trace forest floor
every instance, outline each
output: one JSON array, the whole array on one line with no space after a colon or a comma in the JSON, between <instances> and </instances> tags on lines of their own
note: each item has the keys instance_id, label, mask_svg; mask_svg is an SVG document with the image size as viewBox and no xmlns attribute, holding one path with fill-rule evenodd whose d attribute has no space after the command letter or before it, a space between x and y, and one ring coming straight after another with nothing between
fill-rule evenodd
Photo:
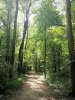
<instances>
[{"instance_id":1,"label":"forest floor","mask_svg":"<svg viewBox=\"0 0 75 100\"><path fill-rule=\"evenodd\" d=\"M72 98L68 99L70 98L66 99L64 98L62 99L60 95L60 94L57 89L50 88L45 82L43 75L39 74L39 75L33 72L30 72L27 76L26 74L27 78L24 82L23 86L18 89L13 90L12 94L9 96L7 100L75 100L75 99L70 99Z\"/></svg>"}]
</instances>

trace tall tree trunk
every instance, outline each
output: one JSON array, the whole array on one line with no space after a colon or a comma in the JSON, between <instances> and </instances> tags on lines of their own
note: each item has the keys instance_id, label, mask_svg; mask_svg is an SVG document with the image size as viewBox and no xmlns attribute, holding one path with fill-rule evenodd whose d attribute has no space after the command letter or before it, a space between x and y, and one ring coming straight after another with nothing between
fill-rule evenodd
<instances>
[{"instance_id":1,"label":"tall tree trunk","mask_svg":"<svg viewBox=\"0 0 75 100\"><path fill-rule=\"evenodd\" d=\"M45 33L44 44L44 75L46 79L46 46L47 48L46 43L46 31Z\"/></svg>"},{"instance_id":2,"label":"tall tree trunk","mask_svg":"<svg viewBox=\"0 0 75 100\"><path fill-rule=\"evenodd\" d=\"M23 63L23 65L21 66L23 66L22 69L23 74L27 73L26 72L26 65L25 61L23 62L23 59L22 59L21 63L22 61ZM28 39L28 31L27 29L26 38L25 46L24 51L25 49L24 55L26 52ZM24 58L25 59L26 59L25 55ZM23 55L22 57L23 58Z\"/></svg>"},{"instance_id":3,"label":"tall tree trunk","mask_svg":"<svg viewBox=\"0 0 75 100\"><path fill-rule=\"evenodd\" d=\"M26 29L25 27L23 34L23 38L19 49L18 62L18 74L20 75L22 72L22 62L23 58L22 60L23 56L23 53L24 41L26 33ZM28 23L28 22L27 21L27 23Z\"/></svg>"},{"instance_id":4,"label":"tall tree trunk","mask_svg":"<svg viewBox=\"0 0 75 100\"><path fill-rule=\"evenodd\" d=\"M26 41L25 46L25 52L27 48L28 38L28 29L27 31Z\"/></svg>"},{"instance_id":5,"label":"tall tree trunk","mask_svg":"<svg viewBox=\"0 0 75 100\"><path fill-rule=\"evenodd\" d=\"M23 53L24 41L26 33L27 33L28 25L29 12L31 4L29 4L29 6L26 12L26 20L24 22L24 28L22 41L19 49L18 62L18 74L20 75L22 73L22 69L23 57Z\"/></svg>"},{"instance_id":6,"label":"tall tree trunk","mask_svg":"<svg viewBox=\"0 0 75 100\"><path fill-rule=\"evenodd\" d=\"M53 53L53 72L56 73L57 72L57 68L56 59L56 50L55 52L56 45L53 45L52 51Z\"/></svg>"},{"instance_id":7,"label":"tall tree trunk","mask_svg":"<svg viewBox=\"0 0 75 100\"><path fill-rule=\"evenodd\" d=\"M58 56L57 61L57 65L58 69L57 67L59 73L60 71L61 73L61 64L62 52L62 48L60 44L56 47L58 47L57 50L58 48L57 54L57 58Z\"/></svg>"},{"instance_id":8,"label":"tall tree trunk","mask_svg":"<svg viewBox=\"0 0 75 100\"><path fill-rule=\"evenodd\" d=\"M18 8L19 0L16 0L16 10L15 15L14 26L14 30L12 43L12 49L11 60L11 64L14 64L15 52L15 47L16 35L17 22L18 12Z\"/></svg>"},{"instance_id":9,"label":"tall tree trunk","mask_svg":"<svg viewBox=\"0 0 75 100\"><path fill-rule=\"evenodd\" d=\"M72 96L75 97L75 59L74 46L74 42L72 28L71 15L71 9L70 11L71 5L70 0L66 0L66 13L67 27L68 41L68 45L70 58L71 66L71 77L72 91Z\"/></svg>"},{"instance_id":10,"label":"tall tree trunk","mask_svg":"<svg viewBox=\"0 0 75 100\"><path fill-rule=\"evenodd\" d=\"M1 51L1 47L2 39L2 35L0 38L0 53Z\"/></svg>"},{"instance_id":11,"label":"tall tree trunk","mask_svg":"<svg viewBox=\"0 0 75 100\"><path fill-rule=\"evenodd\" d=\"M7 12L8 10L7 19L7 35L6 48L6 60L9 64L10 60L9 62L10 58L10 32L11 20L11 10L12 4L12 0L8 0L7 10L8 8Z\"/></svg>"},{"instance_id":12,"label":"tall tree trunk","mask_svg":"<svg viewBox=\"0 0 75 100\"><path fill-rule=\"evenodd\" d=\"M36 42L35 47L36 45L35 52L36 50L35 55L35 71L38 72L38 64L37 59L38 61L37 49L37 39Z\"/></svg>"},{"instance_id":13,"label":"tall tree trunk","mask_svg":"<svg viewBox=\"0 0 75 100\"><path fill-rule=\"evenodd\" d=\"M18 6L19 0L16 0L16 10L15 15L14 26L14 30L12 43L12 49L11 56L10 63L12 66L12 68L10 68L9 75L10 78L14 77L13 76L13 68L15 56L15 47L16 35L17 22L18 12Z\"/></svg>"}]
</instances>

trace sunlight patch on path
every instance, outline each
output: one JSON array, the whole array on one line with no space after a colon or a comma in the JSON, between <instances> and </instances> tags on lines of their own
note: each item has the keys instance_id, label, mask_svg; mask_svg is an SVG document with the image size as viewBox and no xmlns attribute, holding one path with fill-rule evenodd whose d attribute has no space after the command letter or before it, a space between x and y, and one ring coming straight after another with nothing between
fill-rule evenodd
<instances>
[{"instance_id":1,"label":"sunlight patch on path","mask_svg":"<svg viewBox=\"0 0 75 100\"><path fill-rule=\"evenodd\" d=\"M53 97L48 98L50 99L44 98L40 98L37 100L57 100Z\"/></svg>"},{"instance_id":2,"label":"sunlight patch on path","mask_svg":"<svg viewBox=\"0 0 75 100\"><path fill-rule=\"evenodd\" d=\"M39 76L37 75L33 76L35 75L31 75L30 77L29 75L29 78L26 83L30 88L34 90L40 91L44 92L41 90L46 88L47 90L47 88L43 82L44 80L45 82L43 75Z\"/></svg>"},{"instance_id":3,"label":"sunlight patch on path","mask_svg":"<svg viewBox=\"0 0 75 100\"><path fill-rule=\"evenodd\" d=\"M48 91L49 87L48 88L44 82L45 80L43 76L44 75L29 75L26 77L29 77L27 81L25 83L30 89L31 87L32 92L30 91L29 90L29 94L33 95L31 96L37 98L37 97L39 98L35 100L57 100L53 97L50 97L50 92Z\"/></svg>"},{"instance_id":4,"label":"sunlight patch on path","mask_svg":"<svg viewBox=\"0 0 75 100\"><path fill-rule=\"evenodd\" d=\"M23 87L18 90L14 91L14 92L10 98L10 99L7 100L60 100L58 99L54 99L58 97L57 96L54 92L54 91L49 88L44 82L45 80L43 76L43 75L40 74L38 75L34 73L30 73L27 75L25 76L28 77L27 80L24 81L24 83Z\"/></svg>"}]
</instances>

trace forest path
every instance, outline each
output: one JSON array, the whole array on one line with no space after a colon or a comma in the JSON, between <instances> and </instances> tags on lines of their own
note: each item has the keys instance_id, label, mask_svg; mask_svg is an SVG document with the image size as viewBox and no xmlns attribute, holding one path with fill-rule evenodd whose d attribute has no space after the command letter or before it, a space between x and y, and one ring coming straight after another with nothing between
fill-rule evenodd
<instances>
[{"instance_id":1,"label":"forest path","mask_svg":"<svg viewBox=\"0 0 75 100\"><path fill-rule=\"evenodd\" d=\"M39 74L38 76L36 73L32 72L27 75L25 76L27 76L27 80L25 82L24 80L24 85L19 89L14 91L13 93L12 91L12 94L9 98L9 100L60 100L59 97L59 96L54 90L49 88L45 83L44 80L45 82L43 75Z\"/></svg>"}]
</instances>

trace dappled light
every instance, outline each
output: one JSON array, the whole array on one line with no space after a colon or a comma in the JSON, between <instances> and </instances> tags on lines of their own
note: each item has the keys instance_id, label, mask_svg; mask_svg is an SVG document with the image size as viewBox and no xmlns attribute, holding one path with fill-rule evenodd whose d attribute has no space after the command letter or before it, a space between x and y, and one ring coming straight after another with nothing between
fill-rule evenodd
<instances>
[{"instance_id":1,"label":"dappled light","mask_svg":"<svg viewBox=\"0 0 75 100\"><path fill-rule=\"evenodd\" d=\"M45 80L43 75L39 75L35 73L34 75L34 72L30 72L27 76L26 74L27 79L25 80L23 85L21 89L13 91L15 92L13 94L12 92L11 98L8 99L11 100L15 100L13 99L18 100L22 100L22 98L25 98L23 100L55 100L59 97L58 96L56 92L54 94L54 90L52 90L45 84ZM21 78L18 79L21 80Z\"/></svg>"},{"instance_id":2,"label":"dappled light","mask_svg":"<svg viewBox=\"0 0 75 100\"><path fill-rule=\"evenodd\" d=\"M71 100L75 99L75 0L0 0L0 100Z\"/></svg>"}]
</instances>

